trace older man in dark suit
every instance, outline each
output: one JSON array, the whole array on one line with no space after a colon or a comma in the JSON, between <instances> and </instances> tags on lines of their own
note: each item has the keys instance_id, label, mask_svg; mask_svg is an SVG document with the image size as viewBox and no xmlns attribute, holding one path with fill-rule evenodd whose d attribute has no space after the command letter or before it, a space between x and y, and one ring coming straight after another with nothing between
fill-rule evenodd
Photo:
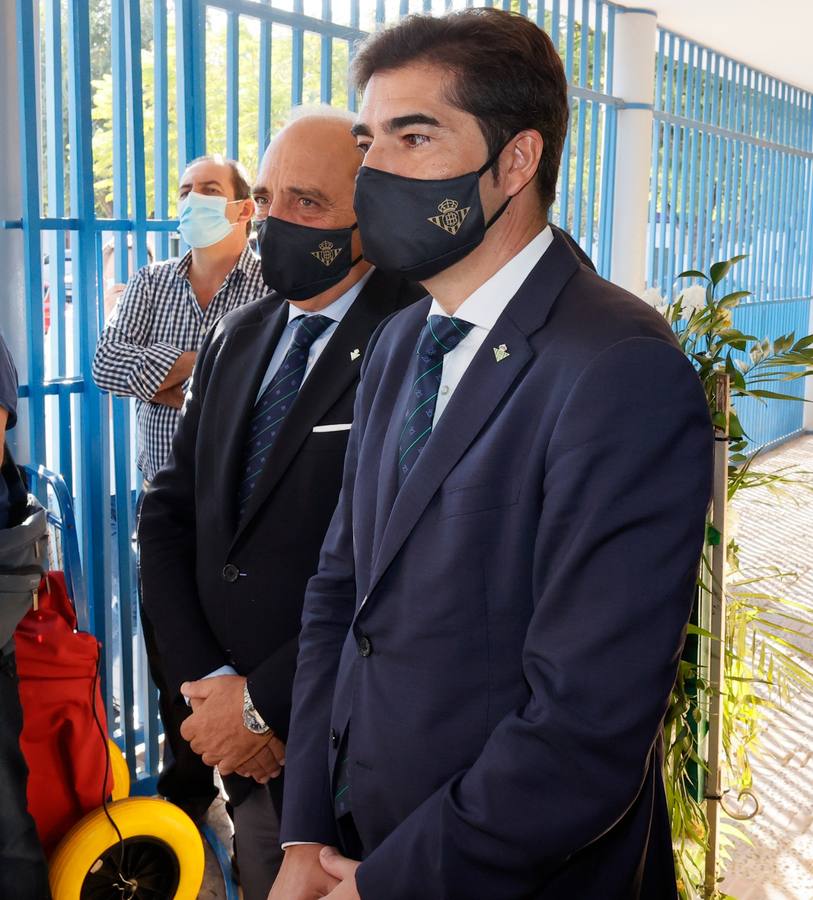
<instances>
[{"instance_id":1,"label":"older man in dark suit","mask_svg":"<svg viewBox=\"0 0 813 900\"><path fill-rule=\"evenodd\" d=\"M278 837L281 779L276 780L284 760L302 603L307 580L316 570L319 548L336 504L361 363L369 337L383 319L424 293L399 277L380 273L363 260L352 204L354 179L361 159L346 116L319 113L298 117L275 138L265 155L254 194L262 224L259 229L263 276L274 293L223 318L203 342L168 463L154 480L144 499L139 528L144 599L172 686L188 698L194 710L181 729L193 748L226 777L234 813L242 885L246 900L265 899L281 857Z\"/></svg>"},{"instance_id":2,"label":"older man in dark suit","mask_svg":"<svg viewBox=\"0 0 813 900\"><path fill-rule=\"evenodd\" d=\"M548 223L569 112L562 62L548 37L528 19L480 8L438 18L414 17L371 38L355 59L364 99L354 131L365 155L354 198L367 257L380 267L420 280L432 295L388 320L371 343L358 393L341 497L306 597L289 743L282 836L288 847L272 900L598 900L669 900L677 895L658 739L690 614L710 492L713 436L703 388L665 321L644 303L590 271Z\"/></svg>"}]
</instances>

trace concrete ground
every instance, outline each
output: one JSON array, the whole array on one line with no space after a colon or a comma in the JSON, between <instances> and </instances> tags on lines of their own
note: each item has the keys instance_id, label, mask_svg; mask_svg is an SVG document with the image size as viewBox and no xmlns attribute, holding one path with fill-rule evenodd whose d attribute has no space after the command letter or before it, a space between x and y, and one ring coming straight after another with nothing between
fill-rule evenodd
<instances>
[{"instance_id":1,"label":"concrete ground","mask_svg":"<svg viewBox=\"0 0 813 900\"><path fill-rule=\"evenodd\" d=\"M226 900L227 896L220 867L214 854L208 842L204 839L205 861L204 881L198 896L198 900ZM218 798L212 805L207 814L206 823L216 834L227 853L231 854L233 829L231 820L226 811L223 798Z\"/></svg>"},{"instance_id":2,"label":"concrete ground","mask_svg":"<svg viewBox=\"0 0 813 900\"><path fill-rule=\"evenodd\" d=\"M813 900L813 695L809 693L793 696L783 710L766 710L763 749L752 760L754 790L761 805L760 812L743 827L751 843L735 841L722 888L737 900ZM764 588L801 604L804 609L796 613L807 621L800 628L803 636L792 639L813 654L813 491L796 486L781 500L764 488L747 489L732 504L738 515L737 540L741 547L741 561L744 573L754 573L770 565L798 573L796 581L774 582ZM754 468L770 471L787 465L813 472L813 434L785 444L758 460Z\"/></svg>"}]
</instances>

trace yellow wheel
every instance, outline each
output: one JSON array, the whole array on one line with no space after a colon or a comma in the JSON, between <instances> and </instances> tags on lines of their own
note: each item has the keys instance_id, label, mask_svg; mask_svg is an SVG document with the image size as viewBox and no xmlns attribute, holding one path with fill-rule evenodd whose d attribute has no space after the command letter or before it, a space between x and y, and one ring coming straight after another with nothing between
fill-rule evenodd
<instances>
[{"instance_id":1,"label":"yellow wheel","mask_svg":"<svg viewBox=\"0 0 813 900\"><path fill-rule=\"evenodd\" d=\"M109 900L114 897L136 900L195 900L203 879L204 851L201 837L192 820L180 809L167 801L151 798L130 798L108 804L108 810L123 837L123 849L102 807L85 816L62 840L51 857L49 879L53 900Z\"/></svg>"},{"instance_id":2,"label":"yellow wheel","mask_svg":"<svg viewBox=\"0 0 813 900\"><path fill-rule=\"evenodd\" d=\"M130 775L126 760L118 746L113 740L108 738L108 744L110 756L110 761L113 778L112 800L116 801L129 797L130 785Z\"/></svg>"}]
</instances>

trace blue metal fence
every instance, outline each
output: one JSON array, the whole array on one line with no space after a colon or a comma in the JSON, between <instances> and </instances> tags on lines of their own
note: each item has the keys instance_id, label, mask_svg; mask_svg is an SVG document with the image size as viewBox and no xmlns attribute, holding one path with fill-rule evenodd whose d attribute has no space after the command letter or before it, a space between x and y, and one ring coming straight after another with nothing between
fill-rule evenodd
<instances>
[{"instance_id":1,"label":"blue metal fence","mask_svg":"<svg viewBox=\"0 0 813 900\"><path fill-rule=\"evenodd\" d=\"M108 718L144 791L157 773L159 729L153 692L148 685L134 596L133 515L140 481L134 466L134 419L131 401L108 398L94 387L89 366L105 315L105 290L151 259L164 259L179 252L175 215L175 178L186 161L209 151L240 157L251 172L293 104L321 102L356 108L357 99L346 78L355 43L367 33L410 12L436 12L471 5L471 0L160 0L40 0L38 18L31 0L17 0L23 199L22 227L25 259L29 364L25 388L31 424L30 458L62 474L74 499L87 587L89 622L105 645L104 676ZM768 333L805 317L810 288L812 234L810 133L813 110L809 97L677 37L662 32L658 56L649 280L666 289L682 266L703 266L722 255L753 250L746 284L768 303L752 303L739 315L756 317L752 329ZM622 102L613 94L615 6L601 0L488 0L528 16L551 34L568 71L572 115L553 218L569 229L607 276L610 266L617 111ZM776 419L765 436L792 433L798 423Z\"/></svg>"},{"instance_id":2,"label":"blue metal fence","mask_svg":"<svg viewBox=\"0 0 813 900\"><path fill-rule=\"evenodd\" d=\"M678 293L674 278L685 269L708 270L711 263L745 253L748 257L732 270L723 287L753 292L734 314L735 326L760 337L807 333L813 287L813 95L668 31L659 30L657 48L648 257L648 282L669 297ZM748 399L739 401L738 408L753 449L770 444L802 431L803 404L777 401L763 403ZM785 391L803 398L804 382L796 381Z\"/></svg>"}]
</instances>

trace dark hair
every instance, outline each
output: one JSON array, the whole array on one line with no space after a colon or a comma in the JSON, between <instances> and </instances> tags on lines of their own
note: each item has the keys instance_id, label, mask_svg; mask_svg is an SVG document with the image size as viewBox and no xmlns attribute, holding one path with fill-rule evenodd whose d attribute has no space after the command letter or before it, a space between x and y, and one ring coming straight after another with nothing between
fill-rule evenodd
<instances>
[{"instance_id":1,"label":"dark hair","mask_svg":"<svg viewBox=\"0 0 813 900\"><path fill-rule=\"evenodd\" d=\"M219 154L199 156L187 163L186 169L199 162L212 162L218 165L226 165L230 170L235 200L251 199L252 194L247 171L242 163L237 160L224 157ZM251 234L252 223L250 218L246 224L246 235Z\"/></svg>"},{"instance_id":2,"label":"dark hair","mask_svg":"<svg viewBox=\"0 0 813 900\"><path fill-rule=\"evenodd\" d=\"M446 98L449 103L475 117L487 144L489 157L496 155L514 135L524 129L534 129L541 134L544 144L537 176L537 185L541 203L545 209L553 203L569 112L566 77L561 59L548 35L525 17L493 8L464 10L439 17L411 15L393 27L370 36L360 46L352 67L353 80L362 91L375 72L397 69L416 62L433 64L453 74Z\"/></svg>"}]
</instances>

